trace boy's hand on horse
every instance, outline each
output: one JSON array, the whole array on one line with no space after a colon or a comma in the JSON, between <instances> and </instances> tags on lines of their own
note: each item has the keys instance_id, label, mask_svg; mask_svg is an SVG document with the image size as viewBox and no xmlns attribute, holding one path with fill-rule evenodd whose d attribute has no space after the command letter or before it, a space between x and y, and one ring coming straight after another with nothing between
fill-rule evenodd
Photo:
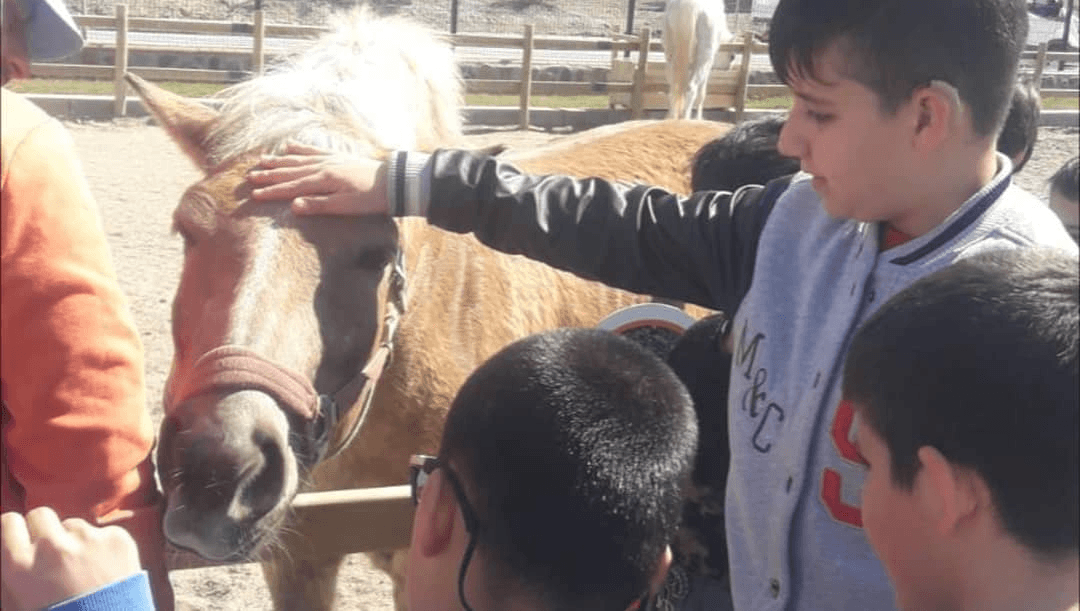
<instances>
[{"instance_id":1,"label":"boy's hand on horse","mask_svg":"<svg viewBox=\"0 0 1080 611\"><path fill-rule=\"evenodd\" d=\"M7 512L0 516L0 562L3 576L2 603L4 610L41 609L138 574L141 570L137 546L131 535L119 526L96 527L79 518L71 518L61 521L55 511L48 507L38 507L23 515L17 512Z\"/></svg>"},{"instance_id":2,"label":"boy's hand on horse","mask_svg":"<svg viewBox=\"0 0 1080 611\"><path fill-rule=\"evenodd\" d=\"M285 155L265 156L247 175L247 180L253 187L252 198L256 200L291 200L292 210L299 214L322 214L355 215L388 214L388 204L386 196L386 164L374 159L333 155L320 149L296 143L289 143Z\"/></svg>"}]
</instances>

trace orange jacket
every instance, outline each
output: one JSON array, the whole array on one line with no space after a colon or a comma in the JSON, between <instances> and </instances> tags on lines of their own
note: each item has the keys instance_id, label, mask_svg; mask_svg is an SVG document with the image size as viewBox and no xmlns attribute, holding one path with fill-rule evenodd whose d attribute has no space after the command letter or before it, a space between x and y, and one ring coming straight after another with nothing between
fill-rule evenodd
<instances>
[{"instance_id":1,"label":"orange jacket","mask_svg":"<svg viewBox=\"0 0 1080 611\"><path fill-rule=\"evenodd\" d=\"M164 560L164 542L161 532L161 498L154 480L150 454L154 439L153 425L145 404L142 346L116 278L99 213L75 153L73 141L63 126L19 94L0 88L0 329L0 387L2 434L0 465L0 508L23 512L43 504L53 507L61 517L81 517L97 525L116 524L125 527L139 543L141 560L152 576L158 611L174 608Z\"/></svg>"}]
</instances>

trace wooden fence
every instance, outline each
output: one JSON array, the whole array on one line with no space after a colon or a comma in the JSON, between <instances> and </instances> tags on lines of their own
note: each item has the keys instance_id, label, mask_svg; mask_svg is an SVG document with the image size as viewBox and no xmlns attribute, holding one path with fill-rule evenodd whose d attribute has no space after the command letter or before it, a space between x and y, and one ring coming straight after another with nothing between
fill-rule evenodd
<instances>
[{"instance_id":1,"label":"wooden fence","mask_svg":"<svg viewBox=\"0 0 1080 611\"><path fill-rule=\"evenodd\" d=\"M315 38L329 28L265 23L263 10L255 11L254 23L144 18L129 18L126 5L117 5L115 17L78 15L74 19L82 28L115 31L115 57L113 66L77 64L37 63L31 67L32 76L40 78L110 80L114 83L114 115L125 115L128 89L122 75L128 70L150 81L200 82L229 84L238 82L262 72L266 61L266 42L267 38L290 39ZM616 103L627 99L632 118L642 118L647 101L667 87L648 75L656 73L655 61L650 69L649 54L663 51L658 41L652 40L647 27L637 36L620 35L608 38L534 36L532 26L526 26L522 35L453 34L448 37L454 46L493 49L519 49L521 53L521 78L512 80L465 79L465 91L470 94L515 95L519 97L519 125L528 127L532 96L572 96L607 95ZM132 43L129 36L132 32L172 33L247 37L251 42L251 71L170 68L129 66L129 57L132 51L168 52L178 50L174 47ZM533 81L534 54L536 50L583 51L610 51L615 65L620 55L637 54L636 68L628 72L621 69L611 71L620 78L599 82ZM741 110L748 92L784 88L776 85L746 85L749 55L744 53L744 61L738 65L744 72L733 81L710 84L710 90L721 88L731 107ZM740 53L752 47L752 52L764 52L766 47L748 41L744 43L728 43L727 48Z\"/></svg>"},{"instance_id":2,"label":"wooden fence","mask_svg":"<svg viewBox=\"0 0 1080 611\"><path fill-rule=\"evenodd\" d=\"M1042 89L1042 79L1047 62L1059 62L1059 64L1069 63L1076 64L1080 63L1080 52L1075 51L1067 52L1048 52L1047 43L1043 42L1038 45L1036 51L1027 51L1021 54L1021 60L1034 60L1031 74L1025 73L1021 75L1031 78L1031 82L1042 98L1062 97L1067 98L1080 98L1080 88L1058 88Z\"/></svg>"},{"instance_id":3,"label":"wooden fence","mask_svg":"<svg viewBox=\"0 0 1080 611\"><path fill-rule=\"evenodd\" d=\"M129 18L126 5L118 4L114 17L82 15L75 16L76 23L85 28L115 31L115 57L114 66L38 63L30 68L34 77L109 80L114 81L114 115L125 115L128 90L122 74L129 70L148 80L217 83L234 83L261 73L266 65L266 38L290 39L313 38L328 30L324 27L265 23L263 10L255 10L253 23L143 18ZM666 108L666 83L663 79L662 46L644 27L638 36L617 35L611 38L597 38L534 36L532 26L526 26L522 35L453 34L448 37L456 47L521 49L521 77L515 80L465 79L466 93L519 96L519 124L523 129L529 125L531 99L533 95L560 96L608 95L612 105L627 105L634 119L643 117L645 109ZM166 46L132 44L129 39L130 32L174 33L248 37L251 43L251 71L166 68L129 66L128 59L132 50L164 52L177 50ZM741 54L732 70L715 72L709 83L707 107L730 107L739 120L749 95L782 96L788 89L778 84L752 84L748 82L751 54L767 53L767 46L753 41L747 32L742 41L727 43L721 48ZM607 82L533 81L534 54L535 50L586 51L611 51L612 69ZM1043 43L1034 51L1024 52L1023 58L1036 60L1032 76L1043 97L1078 97L1077 88L1041 89L1041 77L1048 62L1080 63L1078 52L1050 52ZM627 56L632 52L637 54L635 60L621 60L619 56Z\"/></svg>"},{"instance_id":4,"label":"wooden fence","mask_svg":"<svg viewBox=\"0 0 1080 611\"><path fill-rule=\"evenodd\" d=\"M729 67L714 66L707 84L704 108L727 108L733 110L735 122L741 122L748 95L752 89L757 94L769 93L777 95L786 93L787 87L783 85L749 85L750 65L753 54L767 53L767 45L755 42L752 32L744 32L739 42L729 42L721 44L718 51L733 53L733 59ZM635 117L640 116L642 109L668 109L669 103L667 94L668 88L663 50L649 43L645 53L639 55L637 61L625 60L613 56L610 79L616 81L628 80L636 84L641 83L635 90L640 97L613 92L610 97L612 105L622 105L632 108Z\"/></svg>"}]
</instances>

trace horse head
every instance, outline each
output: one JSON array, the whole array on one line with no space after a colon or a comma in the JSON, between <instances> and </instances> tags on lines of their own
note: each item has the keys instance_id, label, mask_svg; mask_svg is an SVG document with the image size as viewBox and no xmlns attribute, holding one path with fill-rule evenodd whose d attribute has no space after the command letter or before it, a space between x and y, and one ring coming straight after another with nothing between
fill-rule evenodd
<instances>
[{"instance_id":1,"label":"horse head","mask_svg":"<svg viewBox=\"0 0 1080 611\"><path fill-rule=\"evenodd\" d=\"M168 503L163 526L170 542L211 559L232 560L251 556L273 538L310 469L325 456L328 447L346 444L364 383L363 365L379 361L378 344L393 335L383 317L402 307L391 281L398 254L398 227L392 220L294 217L286 202L254 203L243 177L263 153L276 152L292 140L344 153L378 156L397 148L423 149L454 142L460 131L461 87L450 49L417 25L394 19L376 19L363 12L284 67L224 91L220 110L177 96L133 77L128 79L161 124L205 175L184 193L174 213L174 227L185 242L184 265L173 307L174 362L164 393L165 416L159 437L158 468Z\"/></svg>"}]
</instances>

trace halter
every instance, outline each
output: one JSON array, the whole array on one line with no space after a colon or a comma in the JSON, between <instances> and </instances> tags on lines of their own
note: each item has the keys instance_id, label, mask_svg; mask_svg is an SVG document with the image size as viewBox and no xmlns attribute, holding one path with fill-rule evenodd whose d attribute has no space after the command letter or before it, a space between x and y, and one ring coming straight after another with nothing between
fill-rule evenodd
<instances>
[{"instance_id":1,"label":"halter","mask_svg":"<svg viewBox=\"0 0 1080 611\"><path fill-rule=\"evenodd\" d=\"M387 306L379 345L360 372L332 395L319 394L307 378L294 370L266 359L251 349L237 345L220 346L204 354L196 363L173 401L167 403L166 411L192 398L213 392L236 392L242 390L257 390L270 395L286 411L298 416L308 427L310 465L336 457L355 439L364 424L374 395L375 387L393 351L393 342L399 320L405 309L405 275L403 255L399 248L391 265L388 286ZM326 451L330 434L340 423L345 423L347 432L337 437L330 451ZM359 410L348 409L359 400Z\"/></svg>"}]
</instances>

